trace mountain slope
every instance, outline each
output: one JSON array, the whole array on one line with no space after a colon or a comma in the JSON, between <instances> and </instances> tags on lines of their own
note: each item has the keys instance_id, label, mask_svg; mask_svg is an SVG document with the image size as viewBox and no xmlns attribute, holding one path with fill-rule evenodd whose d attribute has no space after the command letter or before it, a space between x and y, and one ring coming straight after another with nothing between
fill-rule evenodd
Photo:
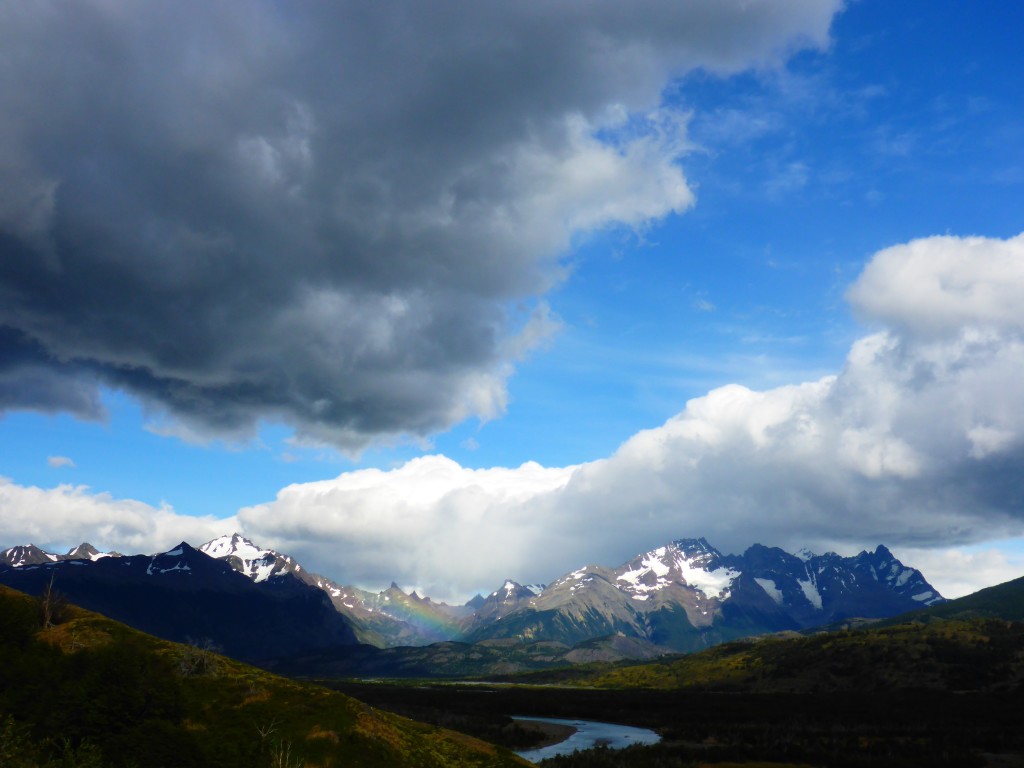
<instances>
[{"instance_id":1,"label":"mountain slope","mask_svg":"<svg viewBox=\"0 0 1024 768\"><path fill-rule=\"evenodd\" d=\"M460 633L459 622L472 610L454 607L405 593L396 585L377 593L339 584L325 577L305 569L291 557L274 550L260 547L237 533L216 538L200 546L200 551L227 564L255 582L271 582L281 577L290 576L323 592L337 611L349 620L360 642L380 647L404 645L422 645L452 639Z\"/></svg>"},{"instance_id":2,"label":"mountain slope","mask_svg":"<svg viewBox=\"0 0 1024 768\"><path fill-rule=\"evenodd\" d=\"M151 637L95 613L68 606L63 622L46 630L39 625L36 601L25 595L0 586L0 691L0 750L5 766L36 766L58 757L61 765L152 766L247 768L263 765L302 765L413 768L508 768L528 765L508 752L464 736L375 710L349 697L319 687L287 680L208 652L201 668L189 663L198 650Z\"/></svg>"}]
</instances>

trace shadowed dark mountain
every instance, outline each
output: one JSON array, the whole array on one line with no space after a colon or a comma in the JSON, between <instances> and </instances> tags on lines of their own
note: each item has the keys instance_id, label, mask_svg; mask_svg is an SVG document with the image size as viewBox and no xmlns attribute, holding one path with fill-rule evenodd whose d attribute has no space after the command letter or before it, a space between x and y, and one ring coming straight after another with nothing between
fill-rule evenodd
<instances>
[{"instance_id":1,"label":"shadowed dark mountain","mask_svg":"<svg viewBox=\"0 0 1024 768\"><path fill-rule=\"evenodd\" d=\"M212 644L235 658L253 660L356 644L355 635L349 622L333 608L324 592L287 575L258 584L223 562L215 560L183 542L170 551L153 555L106 557L96 560L66 559L16 567L0 566L0 583L36 596L51 587L74 603L154 635L173 641Z\"/></svg>"}]
</instances>

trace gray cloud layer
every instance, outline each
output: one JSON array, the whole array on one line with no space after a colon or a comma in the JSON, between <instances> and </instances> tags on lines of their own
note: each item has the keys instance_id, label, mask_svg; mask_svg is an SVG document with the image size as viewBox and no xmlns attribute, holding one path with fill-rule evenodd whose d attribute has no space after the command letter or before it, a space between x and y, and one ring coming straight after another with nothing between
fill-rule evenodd
<instances>
[{"instance_id":1,"label":"gray cloud layer","mask_svg":"<svg viewBox=\"0 0 1024 768\"><path fill-rule=\"evenodd\" d=\"M355 449L382 435L425 434L471 415L499 415L517 344L515 303L536 298L560 278L558 258L580 232L618 225L639 226L693 204L678 160L685 147L683 119L660 106L660 91L673 78L699 66L722 73L778 62L800 45L823 45L839 0L551 3L396 2L392 3L121 3L93 2L7 3L0 7L0 356L0 408L63 410L98 418L100 385L124 389L141 399L167 431L200 437L247 438L260 420L283 421L305 437Z\"/></svg>"}]
</instances>

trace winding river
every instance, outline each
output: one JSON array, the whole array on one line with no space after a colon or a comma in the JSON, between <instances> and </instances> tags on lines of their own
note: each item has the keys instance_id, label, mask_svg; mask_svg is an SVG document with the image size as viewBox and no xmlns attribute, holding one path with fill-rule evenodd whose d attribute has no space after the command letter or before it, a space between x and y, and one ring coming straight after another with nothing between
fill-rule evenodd
<instances>
[{"instance_id":1,"label":"winding river","mask_svg":"<svg viewBox=\"0 0 1024 768\"><path fill-rule=\"evenodd\" d=\"M576 732L562 742L536 749L516 753L527 760L534 763L552 757L603 745L613 749L620 749L637 744L650 745L660 741L660 736L652 730L622 725L590 721L520 716L512 719L522 721L544 722L570 726L576 728Z\"/></svg>"}]
</instances>

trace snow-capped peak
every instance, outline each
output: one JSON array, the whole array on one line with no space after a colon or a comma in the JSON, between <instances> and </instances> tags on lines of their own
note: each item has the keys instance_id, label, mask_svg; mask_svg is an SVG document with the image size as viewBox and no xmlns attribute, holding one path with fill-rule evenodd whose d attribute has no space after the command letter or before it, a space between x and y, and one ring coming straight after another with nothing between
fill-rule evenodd
<instances>
[{"instance_id":1,"label":"snow-capped peak","mask_svg":"<svg viewBox=\"0 0 1024 768\"><path fill-rule=\"evenodd\" d=\"M703 539L683 539L640 555L616 571L616 581L619 588L639 599L646 599L649 595L673 584L689 586L701 592L706 596L725 600L730 596L732 584L741 572L720 564L721 555Z\"/></svg>"},{"instance_id":2,"label":"snow-capped peak","mask_svg":"<svg viewBox=\"0 0 1024 768\"><path fill-rule=\"evenodd\" d=\"M239 571L256 582L261 582L278 575L301 570L300 566L289 557L269 549L263 549L237 532L216 538L199 547L199 551L213 558L225 560Z\"/></svg>"},{"instance_id":3,"label":"snow-capped peak","mask_svg":"<svg viewBox=\"0 0 1024 768\"><path fill-rule=\"evenodd\" d=\"M523 585L508 578L499 589L491 593L489 599L504 602L513 602L524 598L535 597L541 594L545 587L544 585Z\"/></svg>"},{"instance_id":4,"label":"snow-capped peak","mask_svg":"<svg viewBox=\"0 0 1024 768\"><path fill-rule=\"evenodd\" d=\"M200 551L214 558L221 558L229 556L235 556L242 560L251 560L261 558L272 551L262 549L240 534L234 533L216 538L198 547Z\"/></svg>"},{"instance_id":5,"label":"snow-capped peak","mask_svg":"<svg viewBox=\"0 0 1024 768\"><path fill-rule=\"evenodd\" d=\"M32 544L12 547L0 553L0 562L5 563L13 567L19 567L65 561L89 560L94 561L106 557L121 557L120 553L114 552L101 552L89 543L85 542L71 549L65 554L57 554L46 551Z\"/></svg>"}]
</instances>

